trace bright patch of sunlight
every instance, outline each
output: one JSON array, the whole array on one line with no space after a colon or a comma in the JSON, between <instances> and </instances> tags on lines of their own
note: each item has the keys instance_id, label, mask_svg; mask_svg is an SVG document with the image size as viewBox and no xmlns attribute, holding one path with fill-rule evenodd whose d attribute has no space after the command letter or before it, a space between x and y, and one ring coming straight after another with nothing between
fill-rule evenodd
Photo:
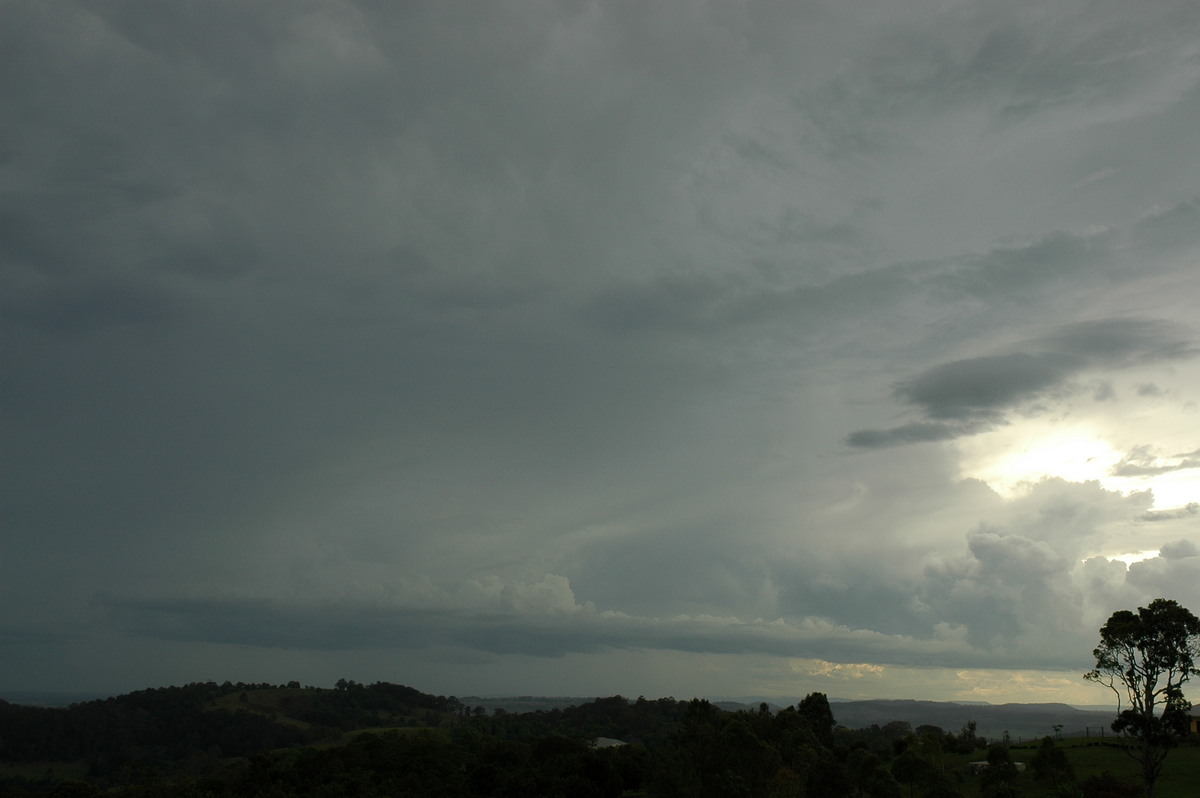
<instances>
[{"instance_id":1,"label":"bright patch of sunlight","mask_svg":"<svg viewBox=\"0 0 1200 798\"><path fill-rule=\"evenodd\" d=\"M1114 477L1103 480L1105 487L1127 493L1132 491L1149 489L1153 491L1155 509L1160 510L1183 507L1200 499L1200 469L1190 469L1139 477Z\"/></svg>"},{"instance_id":2,"label":"bright patch of sunlight","mask_svg":"<svg viewBox=\"0 0 1200 798\"><path fill-rule=\"evenodd\" d=\"M1141 491L1152 491L1154 509L1161 510L1185 506L1200 499L1200 467L1193 466L1195 459L1192 455L1161 456L1149 447L1139 446L1130 451L1117 449L1100 426L1081 424L1065 425L1041 420L1024 420L983 434L959 440L956 445L960 454L961 477L981 480L1002 496L1009 498L1020 494L1031 485L1047 478L1058 478L1073 482L1098 481L1105 489L1128 494Z\"/></svg>"},{"instance_id":3,"label":"bright patch of sunlight","mask_svg":"<svg viewBox=\"0 0 1200 798\"><path fill-rule=\"evenodd\" d=\"M1104 555L1107 559L1119 561L1123 562L1127 567L1132 564L1159 556L1159 550L1154 549L1135 552L1129 552L1116 554Z\"/></svg>"},{"instance_id":4,"label":"bright patch of sunlight","mask_svg":"<svg viewBox=\"0 0 1200 798\"><path fill-rule=\"evenodd\" d=\"M962 446L964 476L982 480L1002 495L1012 497L1028 485L1046 478L1059 478L1074 482L1096 480L1104 484L1123 455L1096 433L1082 429L1046 430L1029 428L1024 435L1010 427L1006 429L967 440Z\"/></svg>"}]
</instances>

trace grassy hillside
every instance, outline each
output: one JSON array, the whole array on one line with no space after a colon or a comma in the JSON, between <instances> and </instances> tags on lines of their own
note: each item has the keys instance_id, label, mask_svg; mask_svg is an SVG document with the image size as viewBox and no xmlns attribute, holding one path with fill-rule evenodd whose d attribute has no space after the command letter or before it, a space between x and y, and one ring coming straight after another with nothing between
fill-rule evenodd
<instances>
[{"instance_id":1,"label":"grassy hillside","mask_svg":"<svg viewBox=\"0 0 1200 798\"><path fill-rule=\"evenodd\" d=\"M1058 741L1057 745L1064 749L1069 763L1074 770L1076 784L1107 771L1129 785L1141 785L1140 767L1111 739L1101 741L1094 738L1078 737ZM1157 786L1157 798L1198 798L1200 790L1200 740L1183 745L1172 751L1167 759L1164 773ZM1051 785L1037 780L1030 765L1039 747L1036 743L1011 746L1010 750L1013 761L1027 763L1026 771L1019 776L1021 795L1027 798L1055 798L1057 794ZM946 767L962 773L967 769L968 762L984 760L987 752L981 751L973 754L957 754L946 757ZM979 777L966 777L960 782L963 795L972 798L980 795Z\"/></svg>"}]
</instances>

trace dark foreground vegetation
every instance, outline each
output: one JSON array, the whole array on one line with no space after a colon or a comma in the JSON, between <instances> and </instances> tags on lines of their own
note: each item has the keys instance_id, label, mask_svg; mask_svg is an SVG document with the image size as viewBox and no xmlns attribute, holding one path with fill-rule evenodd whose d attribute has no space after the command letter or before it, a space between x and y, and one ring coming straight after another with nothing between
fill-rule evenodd
<instances>
[{"instance_id":1,"label":"dark foreground vegetation","mask_svg":"<svg viewBox=\"0 0 1200 798\"><path fill-rule=\"evenodd\" d=\"M853 730L838 726L826 697L817 692L778 712L766 706L727 712L704 700L602 698L569 708L520 713L467 706L454 697L432 696L404 686L382 683L366 685L341 680L333 690L290 685L201 683L151 690L54 709L0 703L0 796L561 796L785 796L885 798L971 796L1037 796L1123 798L1141 794L1135 766L1109 739L1053 739L1020 745L981 739L969 717L954 731L897 721ZM1158 798L1194 798L1200 779L1200 749L1193 741L1179 749L1159 784Z\"/></svg>"}]
</instances>

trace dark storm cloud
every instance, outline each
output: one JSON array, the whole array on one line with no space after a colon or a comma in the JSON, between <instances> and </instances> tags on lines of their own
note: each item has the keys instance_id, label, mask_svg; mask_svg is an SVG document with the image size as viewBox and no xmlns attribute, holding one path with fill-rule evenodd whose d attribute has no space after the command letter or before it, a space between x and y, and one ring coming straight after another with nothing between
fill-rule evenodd
<instances>
[{"instance_id":1,"label":"dark storm cloud","mask_svg":"<svg viewBox=\"0 0 1200 798\"><path fill-rule=\"evenodd\" d=\"M1156 207L1134 225L1131 232L1133 240L1139 243L1149 244L1158 249L1170 252L1187 251L1195 246L1194 232L1197 224L1200 224L1200 197L1182 201L1166 207Z\"/></svg>"},{"instance_id":2,"label":"dark storm cloud","mask_svg":"<svg viewBox=\"0 0 1200 798\"><path fill-rule=\"evenodd\" d=\"M63 285L31 295L14 292L5 297L3 311L8 318L24 322L46 332L77 335L97 332L110 327L134 326L159 327L170 320L173 309L171 299L145 286L118 281L95 280L87 284Z\"/></svg>"},{"instance_id":3,"label":"dark storm cloud","mask_svg":"<svg viewBox=\"0 0 1200 798\"><path fill-rule=\"evenodd\" d=\"M1096 240L1057 232L1027 246L997 248L983 255L935 261L892 263L876 269L840 276L813 285L777 286L751 276L674 275L608 289L588 301L582 312L593 322L611 330L635 333L657 331L694 334L709 334L767 327L779 333L810 337L851 321L864 312L894 319L911 310L913 304L934 303L950 314L954 305L984 300L996 309L1017 308L1040 290L1061 289L1082 272L1100 276L1113 267L1105 236Z\"/></svg>"},{"instance_id":4,"label":"dark storm cloud","mask_svg":"<svg viewBox=\"0 0 1200 798\"><path fill-rule=\"evenodd\" d=\"M1035 346L1083 358L1086 364L1114 368L1191 357L1200 354L1191 330L1175 324L1151 319L1132 318L1089 321L1065 326L1032 342Z\"/></svg>"},{"instance_id":5,"label":"dark storm cloud","mask_svg":"<svg viewBox=\"0 0 1200 798\"><path fill-rule=\"evenodd\" d=\"M964 359L938 365L894 386L895 397L919 409L929 421L880 430L859 430L846 437L849 445L866 449L908 443L942 440L980 432L1005 422L1007 414L1030 402L1070 392L1069 380L1089 369L1119 369L1135 365L1194 357L1198 351L1188 329L1152 319L1107 319L1067 325L1025 344L1022 351ZM1093 398L1109 398L1101 390Z\"/></svg>"},{"instance_id":6,"label":"dark storm cloud","mask_svg":"<svg viewBox=\"0 0 1200 798\"><path fill-rule=\"evenodd\" d=\"M1037 396L1059 383L1086 363L1082 357L1057 353L1031 354L1020 352L1005 355L989 356L952 362L934 367L896 387L896 396L907 403L918 406L931 418L943 420L987 422L998 422L1000 412L1018 403Z\"/></svg>"},{"instance_id":7,"label":"dark storm cloud","mask_svg":"<svg viewBox=\"0 0 1200 798\"><path fill-rule=\"evenodd\" d=\"M868 429L855 431L846 437L850 446L866 448L879 448L901 444L933 442L950 440L972 432L980 426L932 422L914 422L889 429Z\"/></svg>"},{"instance_id":8,"label":"dark storm cloud","mask_svg":"<svg viewBox=\"0 0 1200 798\"><path fill-rule=\"evenodd\" d=\"M1197 245L1195 11L1170 2L1108 7L968 4L954 9L836 3L538 4L184 3L11 0L0 33L0 322L3 677L32 684L57 678L99 681L96 658L123 688L143 687L172 656L186 679L227 678L231 663L333 662L330 652L412 652L481 663L588 653L599 672L615 650L730 654L743 684L740 654L969 666L1065 662L1053 639L1029 630L1031 617L1078 628L1083 597L1052 593L1087 552L1077 539L1140 518L1148 506L1051 485L1023 513L1059 520L1061 539L1019 517L985 484L963 484L947 447L885 447L965 437L1079 392L1124 399L1127 386L1096 372L1160 363L1181 369L1138 373L1143 400L1193 402L1191 333L1150 319L1192 319ZM1151 478L1190 459L1146 457L1122 465ZM1092 565L1107 598L1131 587L1103 562ZM1169 538L1192 517L1155 511L1155 530ZM1162 558L1142 584L1195 558ZM1157 453L1189 450L1145 433ZM913 415L889 417L889 400Z\"/></svg>"},{"instance_id":9,"label":"dark storm cloud","mask_svg":"<svg viewBox=\"0 0 1200 798\"><path fill-rule=\"evenodd\" d=\"M276 601L216 599L176 600L162 602L140 601L117 601L108 603L108 609L121 625L140 635L173 640L229 643L276 648L314 648L322 650L341 650L361 648L423 647L455 634L454 630L461 622L449 611L396 608L386 611L369 607L328 607L308 610L285 605Z\"/></svg>"},{"instance_id":10,"label":"dark storm cloud","mask_svg":"<svg viewBox=\"0 0 1200 798\"><path fill-rule=\"evenodd\" d=\"M862 71L870 80L860 82L858 91L892 99L914 113L930 112L988 95L1003 99L1005 115L1021 118L1039 112L1126 97L1137 90L1143 73L1161 64L1167 54L1148 48L1135 53L1140 69L1132 70L1113 63L1107 54L1128 48L1131 39L1152 25L1155 29L1165 21L1129 14L1118 29L1096 24L1091 8L1063 6L1038 29L1006 21L991 8L983 5L960 8L939 18L940 37L931 41L927 30L901 24L881 40L878 53L862 62ZM1166 11L1171 24L1186 28L1196 23L1196 11L1177 6ZM978 24L985 19L993 24Z\"/></svg>"},{"instance_id":11,"label":"dark storm cloud","mask_svg":"<svg viewBox=\"0 0 1200 798\"><path fill-rule=\"evenodd\" d=\"M45 630L37 630L25 628L16 628L0 627L0 645L11 646L30 646L56 642L62 636L57 633Z\"/></svg>"}]
</instances>

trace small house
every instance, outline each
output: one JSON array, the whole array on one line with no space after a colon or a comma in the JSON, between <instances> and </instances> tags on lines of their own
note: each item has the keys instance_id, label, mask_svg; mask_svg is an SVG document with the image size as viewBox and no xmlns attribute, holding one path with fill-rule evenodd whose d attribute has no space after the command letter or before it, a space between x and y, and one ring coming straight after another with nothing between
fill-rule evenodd
<instances>
[{"instance_id":1,"label":"small house","mask_svg":"<svg viewBox=\"0 0 1200 798\"><path fill-rule=\"evenodd\" d=\"M598 749L617 747L626 745L627 743L621 740L607 737L597 737L592 743L592 747Z\"/></svg>"}]
</instances>

